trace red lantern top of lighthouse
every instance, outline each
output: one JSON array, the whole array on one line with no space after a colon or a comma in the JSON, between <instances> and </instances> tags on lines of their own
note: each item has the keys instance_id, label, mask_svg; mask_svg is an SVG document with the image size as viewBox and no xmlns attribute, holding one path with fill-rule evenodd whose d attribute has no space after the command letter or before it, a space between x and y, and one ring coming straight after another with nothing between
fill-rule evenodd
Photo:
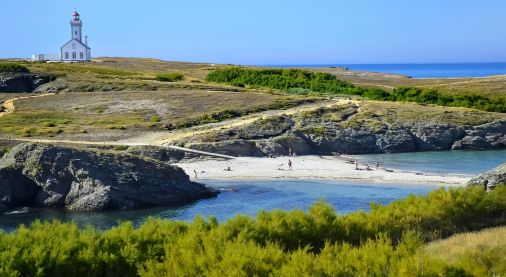
<instances>
[{"instance_id":1,"label":"red lantern top of lighthouse","mask_svg":"<svg viewBox=\"0 0 506 277\"><path fill-rule=\"evenodd\" d=\"M78 12L76 10L73 15L71 16L73 16L73 20L75 21L79 21L80 20L80 16Z\"/></svg>"}]
</instances>

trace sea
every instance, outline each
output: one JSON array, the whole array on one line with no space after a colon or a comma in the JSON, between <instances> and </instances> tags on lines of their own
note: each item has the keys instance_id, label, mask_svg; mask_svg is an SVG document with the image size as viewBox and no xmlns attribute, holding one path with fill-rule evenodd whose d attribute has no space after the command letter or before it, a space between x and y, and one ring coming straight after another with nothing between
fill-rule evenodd
<instances>
[{"instance_id":1,"label":"sea","mask_svg":"<svg viewBox=\"0 0 506 277\"><path fill-rule=\"evenodd\" d=\"M0 228L7 232L15 231L20 224L29 225L36 220L47 221L55 220L76 222L81 227L91 225L98 229L107 229L115 226L123 221L131 221L136 226L142 224L147 218L152 217L174 220L192 221L197 215L206 218L215 217L221 222L240 214L254 216L261 211L307 209L319 201L323 201L332 206L340 215L360 210L368 211L372 203L387 204L410 195L424 195L441 187L428 184L400 184L378 183L362 181L308 180L198 180L205 184L222 191L217 197L198 201L179 208L156 208L131 211L113 211L90 213L69 212L64 210L52 209L35 209L27 212L22 210L0 214ZM397 171L414 171L441 174L456 174L471 176L491 169L506 162L506 149L496 151L454 151L386 154L353 156L364 162L372 163L380 162L382 166Z\"/></svg>"},{"instance_id":2,"label":"sea","mask_svg":"<svg viewBox=\"0 0 506 277\"><path fill-rule=\"evenodd\" d=\"M341 67L347 68L354 71L362 71L386 73L408 76L414 78L453 78L476 77L483 77L497 75L506 74L506 62L499 62L495 63L439 63L417 64L332 64L292 65L263 65L261 66L287 68L318 68Z\"/></svg>"}]
</instances>

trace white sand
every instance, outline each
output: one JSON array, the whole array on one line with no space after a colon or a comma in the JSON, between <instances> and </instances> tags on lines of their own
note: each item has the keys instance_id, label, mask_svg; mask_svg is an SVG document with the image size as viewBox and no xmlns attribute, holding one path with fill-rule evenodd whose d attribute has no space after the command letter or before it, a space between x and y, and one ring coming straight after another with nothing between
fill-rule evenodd
<instances>
[{"instance_id":1,"label":"white sand","mask_svg":"<svg viewBox=\"0 0 506 277\"><path fill-rule=\"evenodd\" d=\"M230 160L218 161L214 160L202 161L197 161L189 163L178 163L177 165L184 169L186 173L194 179L194 170L198 171L198 178L202 180L209 179L254 179L258 180L279 179L316 179L365 181L379 183L414 184L425 184L447 186L463 186L470 178L469 176L454 174L443 175L430 173L421 173L396 170L389 172L380 167L378 170L366 171L364 165L359 165L363 170L355 170L355 165L343 158L328 156L323 157L319 156L302 156L298 157L259 158L249 157L243 157ZM288 161L290 158L293 163L293 170L288 170ZM232 171L225 171L229 166Z\"/></svg>"}]
</instances>

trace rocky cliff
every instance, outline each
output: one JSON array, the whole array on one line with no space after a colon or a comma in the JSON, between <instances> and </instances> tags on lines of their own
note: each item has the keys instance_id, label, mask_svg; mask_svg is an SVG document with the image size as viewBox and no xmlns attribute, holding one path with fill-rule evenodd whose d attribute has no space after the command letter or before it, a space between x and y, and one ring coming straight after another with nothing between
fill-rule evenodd
<instances>
[{"instance_id":1,"label":"rocky cliff","mask_svg":"<svg viewBox=\"0 0 506 277\"><path fill-rule=\"evenodd\" d=\"M321 154L325 155L334 153L357 154L452 150L461 150L468 149L477 150L506 148L506 119L501 119L475 126L443 123L438 123L419 121L415 122L390 124L385 122L380 118L368 119L369 123L351 122L342 119L336 120L325 120L323 116L319 115L314 117L302 118L294 118L286 116L264 119L249 125L208 134L178 142L190 148L231 155L249 156L284 155L288 153L290 148L298 154Z\"/></svg>"},{"instance_id":2,"label":"rocky cliff","mask_svg":"<svg viewBox=\"0 0 506 277\"><path fill-rule=\"evenodd\" d=\"M475 186L480 185L484 186L489 190L494 188L495 186L500 185L506 185L506 163L505 163L487 172L483 173L472 179L468 182L469 187L470 186Z\"/></svg>"},{"instance_id":3,"label":"rocky cliff","mask_svg":"<svg viewBox=\"0 0 506 277\"><path fill-rule=\"evenodd\" d=\"M0 73L0 92L21 93L34 91L38 87L55 79L55 77L53 76L42 74L20 73Z\"/></svg>"},{"instance_id":4,"label":"rocky cliff","mask_svg":"<svg viewBox=\"0 0 506 277\"><path fill-rule=\"evenodd\" d=\"M168 206L185 204L198 199L215 196L217 192L200 184L192 182L182 169L138 156L98 152L87 150L81 150L63 147L28 143L15 146L0 162L0 204L4 209L22 206L57 207L63 207L78 211L100 211L110 209L130 209L151 206Z\"/></svg>"}]
</instances>

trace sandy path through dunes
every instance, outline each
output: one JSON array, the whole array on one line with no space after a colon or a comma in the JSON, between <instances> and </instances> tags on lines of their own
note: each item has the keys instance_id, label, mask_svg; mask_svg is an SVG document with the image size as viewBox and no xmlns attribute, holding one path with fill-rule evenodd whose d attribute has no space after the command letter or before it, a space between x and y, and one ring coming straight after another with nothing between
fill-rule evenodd
<instances>
[{"instance_id":1,"label":"sandy path through dunes","mask_svg":"<svg viewBox=\"0 0 506 277\"><path fill-rule=\"evenodd\" d=\"M47 93L43 94L33 95L28 96L24 96L8 99L4 101L4 102L0 105L4 107L4 111L0 112L0 117L13 113L15 109L14 102L15 101L25 99L29 99L33 98L44 97L54 95L53 93Z\"/></svg>"},{"instance_id":2,"label":"sandy path through dunes","mask_svg":"<svg viewBox=\"0 0 506 277\"><path fill-rule=\"evenodd\" d=\"M335 106L340 106L348 104L356 104L358 107L361 101L353 100L336 99L334 100L326 101L303 105L284 110L271 110L224 121L220 122L201 125L181 130L157 134L153 133L143 136L124 140L124 142L136 142L144 140L147 138L153 140L153 144L162 145L170 144L175 141L193 136L212 132L214 131L225 130L250 124L260 119L274 116L285 115L292 115L304 112L314 111L320 108L327 108Z\"/></svg>"}]
</instances>

